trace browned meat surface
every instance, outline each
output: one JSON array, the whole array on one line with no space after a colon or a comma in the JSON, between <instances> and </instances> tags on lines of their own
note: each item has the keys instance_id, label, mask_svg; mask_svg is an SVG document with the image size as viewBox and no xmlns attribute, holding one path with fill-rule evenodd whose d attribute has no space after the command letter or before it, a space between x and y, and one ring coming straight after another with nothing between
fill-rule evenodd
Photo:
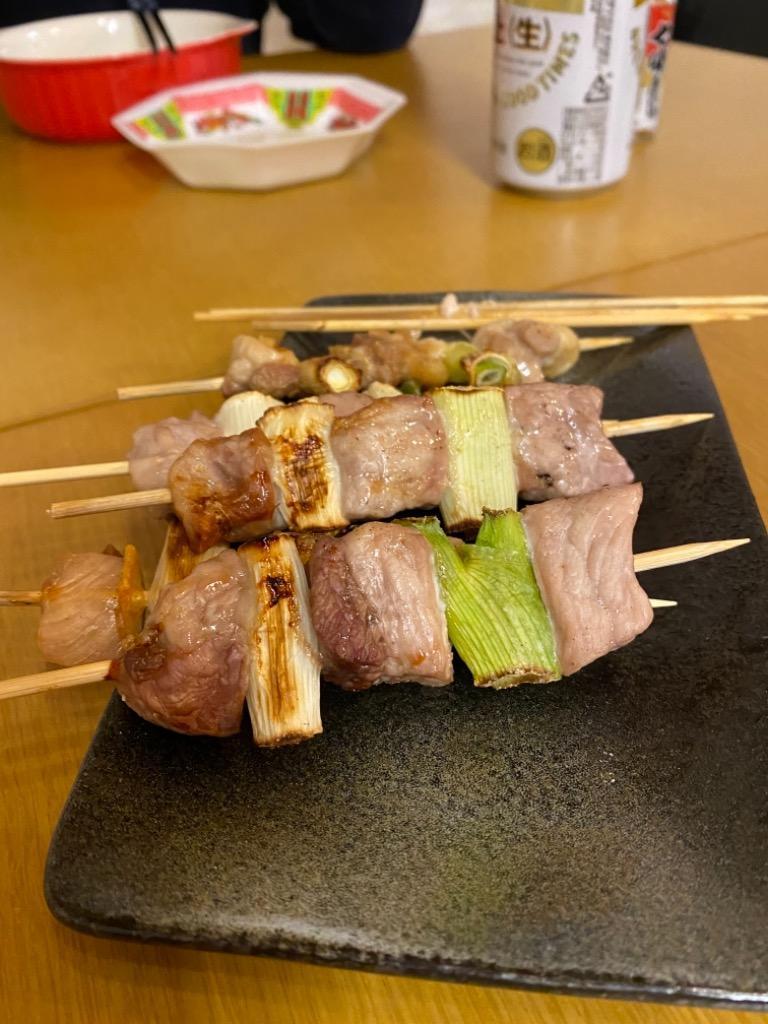
<instances>
[{"instance_id":1,"label":"browned meat surface","mask_svg":"<svg viewBox=\"0 0 768 1024\"><path fill-rule=\"evenodd\" d=\"M445 616L437 584L430 543L414 530L395 524L368 523L337 539L325 537L317 541L310 560L311 612L323 659L323 675L347 689L363 689L382 682L416 681L437 686L452 680L452 658Z\"/></svg>"},{"instance_id":2,"label":"browned meat surface","mask_svg":"<svg viewBox=\"0 0 768 1024\"><path fill-rule=\"evenodd\" d=\"M414 337L410 332L391 332L382 330L356 334L349 345L330 346L330 354L357 368L361 375L361 387L365 388L375 381L386 384L395 385L413 377L426 387L440 386L448 382L444 358L446 343L439 339Z\"/></svg>"},{"instance_id":3,"label":"browned meat surface","mask_svg":"<svg viewBox=\"0 0 768 1024\"><path fill-rule=\"evenodd\" d=\"M600 418L604 396L598 388L587 385L569 385L545 382L505 388L509 419L517 449L518 488L523 498L530 501L540 501L557 497L570 497L609 487L631 483L635 476L623 457L603 432Z\"/></svg>"},{"instance_id":4,"label":"browned meat surface","mask_svg":"<svg viewBox=\"0 0 768 1024\"><path fill-rule=\"evenodd\" d=\"M522 514L532 555L536 577L553 625L562 672L568 676L598 658L628 643L651 624L653 614L648 598L638 583L633 568L632 535L642 497L642 485L632 484L569 499L558 499L526 508Z\"/></svg>"},{"instance_id":5,"label":"browned meat surface","mask_svg":"<svg viewBox=\"0 0 768 1024\"><path fill-rule=\"evenodd\" d=\"M249 656L248 639L255 602L253 584L249 573L235 552L228 550L215 558L199 563L185 579L165 587L149 617L145 629L125 653L117 686L127 704L148 721L178 732L201 735L224 736L237 732L240 726L249 678Z\"/></svg>"},{"instance_id":6,"label":"browned meat surface","mask_svg":"<svg viewBox=\"0 0 768 1024\"><path fill-rule=\"evenodd\" d=\"M91 553L66 555L60 559L42 587L42 613L37 637L40 650L47 661L66 666L118 658L121 640L118 618L119 614L117 589L120 584L123 562L119 555Z\"/></svg>"},{"instance_id":7,"label":"browned meat surface","mask_svg":"<svg viewBox=\"0 0 768 1024\"><path fill-rule=\"evenodd\" d=\"M288 349L273 346L263 339L242 335L234 339L229 365L222 386L222 394L228 396L244 391L257 390L278 398L291 397L298 393L300 371L298 358Z\"/></svg>"},{"instance_id":8,"label":"browned meat surface","mask_svg":"<svg viewBox=\"0 0 768 1024\"><path fill-rule=\"evenodd\" d=\"M380 399L363 409L334 423L330 444L339 467L342 484L342 506L344 514L350 520L387 518L403 510L437 506L447 485L448 460L446 436L441 417L428 396L404 396Z\"/></svg>"},{"instance_id":9,"label":"browned meat surface","mask_svg":"<svg viewBox=\"0 0 768 1024\"><path fill-rule=\"evenodd\" d=\"M356 392L341 392L337 393L329 393L320 395L317 400L322 403L331 405L337 418L348 416L370 405L374 400L370 396Z\"/></svg>"},{"instance_id":10,"label":"browned meat surface","mask_svg":"<svg viewBox=\"0 0 768 1024\"><path fill-rule=\"evenodd\" d=\"M140 490L166 487L168 483L168 473L171 465L194 440L209 439L222 435L219 426L199 412L193 412L188 419L172 417L139 428L133 435L133 446L127 457L134 486Z\"/></svg>"},{"instance_id":11,"label":"browned meat surface","mask_svg":"<svg viewBox=\"0 0 768 1024\"><path fill-rule=\"evenodd\" d=\"M544 380L544 373L542 367L555 358L561 343L561 334L556 326L528 320L502 322L481 327L474 335L473 342L480 350L488 350L498 352L508 357L518 368L524 384Z\"/></svg>"},{"instance_id":12,"label":"browned meat surface","mask_svg":"<svg viewBox=\"0 0 768 1024\"><path fill-rule=\"evenodd\" d=\"M243 540L263 534L270 528L276 504L276 497L272 481L272 454L269 442L260 428L256 427L238 435L206 441L195 441L174 463L168 476L175 512L181 520L194 551L201 552L219 542Z\"/></svg>"},{"instance_id":13,"label":"browned meat surface","mask_svg":"<svg viewBox=\"0 0 768 1024\"><path fill-rule=\"evenodd\" d=\"M409 334L381 330L355 335L349 345L330 346L329 350L330 354L348 363L361 372L361 387L366 387L374 381L395 385L404 379L403 369L409 359L414 340Z\"/></svg>"}]
</instances>

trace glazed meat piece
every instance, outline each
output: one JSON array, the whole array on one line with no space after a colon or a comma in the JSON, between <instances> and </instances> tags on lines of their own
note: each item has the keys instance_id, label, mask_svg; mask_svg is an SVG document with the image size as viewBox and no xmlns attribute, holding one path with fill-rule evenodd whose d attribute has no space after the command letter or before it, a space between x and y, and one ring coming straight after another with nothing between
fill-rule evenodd
<instances>
[{"instance_id":1,"label":"glazed meat piece","mask_svg":"<svg viewBox=\"0 0 768 1024\"><path fill-rule=\"evenodd\" d=\"M201 439L211 439L221 435L221 431L217 424L195 410L188 419L172 417L139 428L133 435L133 446L128 455L131 477L135 487L140 490L166 487L168 483L168 473L172 464L193 441Z\"/></svg>"},{"instance_id":2,"label":"glazed meat piece","mask_svg":"<svg viewBox=\"0 0 768 1024\"><path fill-rule=\"evenodd\" d=\"M554 361L560 351L563 341L563 330L558 326L530 320L497 322L480 328L473 337L473 343L482 351L488 350L503 354L517 366L524 384L543 380L545 376L543 370Z\"/></svg>"},{"instance_id":3,"label":"glazed meat piece","mask_svg":"<svg viewBox=\"0 0 768 1024\"><path fill-rule=\"evenodd\" d=\"M257 427L234 436L206 441L196 441L178 458L171 468L169 482L175 511L182 522L193 550L200 553L220 541L238 541L261 535L271 527L276 504L276 496L272 481L272 452L269 442L261 429Z\"/></svg>"},{"instance_id":4,"label":"glazed meat piece","mask_svg":"<svg viewBox=\"0 0 768 1024\"><path fill-rule=\"evenodd\" d=\"M337 393L329 393L318 396L317 402L331 405L337 418L348 416L370 405L374 400L370 396L356 392L341 392Z\"/></svg>"},{"instance_id":5,"label":"glazed meat piece","mask_svg":"<svg viewBox=\"0 0 768 1024\"><path fill-rule=\"evenodd\" d=\"M568 676L598 658L630 642L650 625L653 615L649 600L637 581L633 566L632 535L642 498L642 488L639 483L568 499L558 499L526 508L522 513L537 581L552 622L562 673Z\"/></svg>"},{"instance_id":6,"label":"glazed meat piece","mask_svg":"<svg viewBox=\"0 0 768 1024\"><path fill-rule=\"evenodd\" d=\"M544 382L505 388L509 419L516 445L517 455L518 488L524 500L539 501L559 497L570 497L633 482L634 476L626 461L603 431L600 419L604 396L598 388L587 385L569 385Z\"/></svg>"},{"instance_id":7,"label":"glazed meat piece","mask_svg":"<svg viewBox=\"0 0 768 1024\"><path fill-rule=\"evenodd\" d=\"M366 387L374 381L395 385L407 376L403 371L410 357L410 353L414 343L411 335L400 332L390 332L382 330L356 334L349 345L330 346L329 353L354 367L361 372L361 387Z\"/></svg>"},{"instance_id":8,"label":"glazed meat piece","mask_svg":"<svg viewBox=\"0 0 768 1024\"><path fill-rule=\"evenodd\" d=\"M249 678L249 655L248 640L255 601L253 584L249 573L235 552L228 550L215 558L199 563L185 579L165 587L149 617L145 629L125 653L117 686L125 702L142 717L153 723L178 732L199 735L224 736L236 733L240 726Z\"/></svg>"},{"instance_id":9,"label":"glazed meat piece","mask_svg":"<svg viewBox=\"0 0 768 1024\"><path fill-rule=\"evenodd\" d=\"M331 446L339 468L342 484L342 506L344 514L350 520L387 518L403 510L437 506L447 485L448 459L446 436L442 420L431 399L426 396L404 396L380 399L363 409L334 423L331 438Z\"/></svg>"},{"instance_id":10,"label":"glazed meat piece","mask_svg":"<svg viewBox=\"0 0 768 1024\"><path fill-rule=\"evenodd\" d=\"M444 359L446 343L438 338L420 338L409 332L392 332L381 330L354 335L351 344L331 346L329 350L331 355L342 360L357 369L361 375L361 387L365 388L374 382L395 385L412 377L426 387L443 386L447 381L447 372Z\"/></svg>"},{"instance_id":11,"label":"glazed meat piece","mask_svg":"<svg viewBox=\"0 0 768 1024\"><path fill-rule=\"evenodd\" d=\"M123 560L119 555L84 553L67 555L60 559L42 587L41 616L37 637L40 650L47 661L64 666L70 666L119 657L121 639L119 623L117 590L121 580Z\"/></svg>"},{"instance_id":12,"label":"glazed meat piece","mask_svg":"<svg viewBox=\"0 0 768 1024\"><path fill-rule=\"evenodd\" d=\"M325 677L347 689L363 689L382 682L415 681L431 685L448 684L452 678L452 657L443 605L438 589L431 547L426 539L412 529L395 524L370 523L360 527L337 539L324 537L316 543L309 564L311 608L312 618L322 653Z\"/></svg>"},{"instance_id":13,"label":"glazed meat piece","mask_svg":"<svg viewBox=\"0 0 768 1024\"><path fill-rule=\"evenodd\" d=\"M298 393L300 371L298 358L288 349L274 346L267 340L244 335L240 335L234 339L228 368L222 386L223 395L228 396L245 391L260 391L278 398L291 397Z\"/></svg>"}]
</instances>

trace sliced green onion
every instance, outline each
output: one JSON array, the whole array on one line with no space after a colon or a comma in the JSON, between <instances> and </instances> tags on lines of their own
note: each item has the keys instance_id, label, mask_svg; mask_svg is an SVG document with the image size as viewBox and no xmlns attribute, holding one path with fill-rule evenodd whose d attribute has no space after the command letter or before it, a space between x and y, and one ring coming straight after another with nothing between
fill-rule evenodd
<instances>
[{"instance_id":1,"label":"sliced green onion","mask_svg":"<svg viewBox=\"0 0 768 1024\"><path fill-rule=\"evenodd\" d=\"M448 384L466 384L470 382L465 365L465 360L474 358L479 354L476 346L466 341L447 342L444 356Z\"/></svg>"},{"instance_id":2,"label":"sliced green onion","mask_svg":"<svg viewBox=\"0 0 768 1024\"><path fill-rule=\"evenodd\" d=\"M495 388L482 389L453 387L436 389L431 395L443 419L447 435L448 451L448 485L440 505L441 515L448 532L470 532L478 528L482 521L484 509L515 509L517 500L517 484L512 436L503 391Z\"/></svg>"},{"instance_id":3,"label":"sliced green onion","mask_svg":"<svg viewBox=\"0 0 768 1024\"><path fill-rule=\"evenodd\" d=\"M487 514L475 544L456 544L446 536L436 519L410 520L410 525L422 533L432 547L447 618L449 636L454 647L473 675L474 685L481 687L505 688L527 682L542 683L561 679L552 627L535 579L519 514L513 511Z\"/></svg>"},{"instance_id":4,"label":"sliced green onion","mask_svg":"<svg viewBox=\"0 0 768 1024\"><path fill-rule=\"evenodd\" d=\"M480 387L495 386L519 383L520 376L516 366L503 354L486 352L464 361L470 384Z\"/></svg>"}]
</instances>

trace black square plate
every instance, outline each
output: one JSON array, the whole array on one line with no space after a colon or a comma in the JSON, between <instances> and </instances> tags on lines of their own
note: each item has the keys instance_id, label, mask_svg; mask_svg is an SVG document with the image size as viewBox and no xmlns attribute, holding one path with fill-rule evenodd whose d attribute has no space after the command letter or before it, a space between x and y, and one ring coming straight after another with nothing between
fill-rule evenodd
<instances>
[{"instance_id":1,"label":"black square plate","mask_svg":"<svg viewBox=\"0 0 768 1024\"><path fill-rule=\"evenodd\" d=\"M606 416L623 418L677 411L716 411L716 419L689 428L619 441L647 490L634 545L640 551L695 540L751 536L753 544L712 559L646 574L642 582L652 596L676 599L680 607L659 611L651 628L638 641L559 684L498 692L472 689L462 668L454 685L442 690L384 686L359 695L323 689L323 735L297 748L269 751L254 748L246 732L229 740L193 740L150 726L112 697L51 842L45 885L48 903L58 920L89 933L266 954L435 977L638 998L746 1005L768 1004L768 719L765 532L701 354L690 329L638 330L635 345L586 355L570 378L595 382L606 390ZM323 301L427 301L436 296L341 297ZM302 353L318 352L322 342L304 335L293 342Z\"/></svg>"}]
</instances>

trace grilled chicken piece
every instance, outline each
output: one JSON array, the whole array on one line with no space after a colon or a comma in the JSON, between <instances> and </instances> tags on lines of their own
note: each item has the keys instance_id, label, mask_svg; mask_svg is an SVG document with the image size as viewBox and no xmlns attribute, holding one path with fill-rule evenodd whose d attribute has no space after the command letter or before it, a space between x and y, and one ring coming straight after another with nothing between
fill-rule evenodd
<instances>
[{"instance_id":1,"label":"grilled chicken piece","mask_svg":"<svg viewBox=\"0 0 768 1024\"><path fill-rule=\"evenodd\" d=\"M121 644L139 628L144 605L144 595L136 549L128 545L124 557L116 553L93 553L71 554L59 559L53 571L42 585L41 616L37 638L39 647L46 660L59 665L69 666L117 658L121 650Z\"/></svg>"},{"instance_id":2,"label":"grilled chicken piece","mask_svg":"<svg viewBox=\"0 0 768 1024\"><path fill-rule=\"evenodd\" d=\"M227 550L215 558L199 563L186 578L163 589L142 633L125 652L117 687L126 703L148 721L177 732L199 735L226 736L239 731L249 679L249 657L248 640L255 608L255 591L250 574L235 551Z\"/></svg>"},{"instance_id":3,"label":"grilled chicken piece","mask_svg":"<svg viewBox=\"0 0 768 1024\"><path fill-rule=\"evenodd\" d=\"M414 379L425 387L437 387L447 383L447 371L445 363L446 342L435 338L419 338L408 332L392 332L381 330L354 335L351 344L331 346L329 350L332 355L354 367L360 372L362 389L375 382L396 385L405 380Z\"/></svg>"},{"instance_id":4,"label":"grilled chicken piece","mask_svg":"<svg viewBox=\"0 0 768 1024\"><path fill-rule=\"evenodd\" d=\"M526 508L522 513L537 581L552 622L562 673L568 676L598 658L630 642L650 625L653 615L649 600L637 581L633 566L632 535L642 497L642 485L632 484L569 499L558 499Z\"/></svg>"},{"instance_id":5,"label":"grilled chicken piece","mask_svg":"<svg viewBox=\"0 0 768 1024\"><path fill-rule=\"evenodd\" d=\"M430 397L404 396L381 399L351 415L335 421L331 436L331 446L339 467L342 484L342 506L344 514L351 520L387 518L403 510L437 506L448 482L448 457L446 436L442 420Z\"/></svg>"},{"instance_id":6,"label":"grilled chicken piece","mask_svg":"<svg viewBox=\"0 0 768 1024\"><path fill-rule=\"evenodd\" d=\"M195 410L188 419L172 417L139 428L133 435L133 446L127 456L133 485L140 490L167 487L169 469L173 463L194 440L211 439L222 435L222 431L218 425Z\"/></svg>"},{"instance_id":7,"label":"grilled chicken piece","mask_svg":"<svg viewBox=\"0 0 768 1024\"><path fill-rule=\"evenodd\" d=\"M288 349L275 346L271 340L243 335L234 338L229 365L222 386L222 393L227 396L246 391L260 391L277 398L293 397L299 393L300 370L298 357Z\"/></svg>"},{"instance_id":8,"label":"grilled chicken piece","mask_svg":"<svg viewBox=\"0 0 768 1024\"><path fill-rule=\"evenodd\" d=\"M603 431L600 419L604 396L598 388L587 385L569 385L544 382L504 388L509 419L515 443L519 490L526 501L539 501L559 497L570 497L609 487L632 483L634 476L626 461Z\"/></svg>"},{"instance_id":9,"label":"grilled chicken piece","mask_svg":"<svg viewBox=\"0 0 768 1024\"><path fill-rule=\"evenodd\" d=\"M375 400L368 395L356 392L325 393L317 397L316 401L325 404L331 405L337 418L349 416L370 405Z\"/></svg>"},{"instance_id":10,"label":"grilled chicken piece","mask_svg":"<svg viewBox=\"0 0 768 1024\"><path fill-rule=\"evenodd\" d=\"M256 427L235 436L195 442L176 460L170 470L169 481L174 507L183 524L193 550L200 553L218 542L244 540L261 535L272 528L277 496L272 481L273 459L269 441L260 428Z\"/></svg>"},{"instance_id":11,"label":"grilled chicken piece","mask_svg":"<svg viewBox=\"0 0 768 1024\"><path fill-rule=\"evenodd\" d=\"M568 327L529 320L496 322L479 328L471 340L480 351L494 351L504 355L517 366L523 383L531 383L543 380L545 376L557 376L571 367L579 357L579 344L577 336Z\"/></svg>"},{"instance_id":12,"label":"grilled chicken piece","mask_svg":"<svg viewBox=\"0 0 768 1024\"><path fill-rule=\"evenodd\" d=\"M309 563L311 613L320 646L324 676L346 689L364 689L383 682L393 683L414 681L430 685L444 685L452 681L452 657L444 610L437 583L432 551L428 541L414 530L395 524L372 523L357 528L338 539L323 537L316 544Z\"/></svg>"}]
</instances>

